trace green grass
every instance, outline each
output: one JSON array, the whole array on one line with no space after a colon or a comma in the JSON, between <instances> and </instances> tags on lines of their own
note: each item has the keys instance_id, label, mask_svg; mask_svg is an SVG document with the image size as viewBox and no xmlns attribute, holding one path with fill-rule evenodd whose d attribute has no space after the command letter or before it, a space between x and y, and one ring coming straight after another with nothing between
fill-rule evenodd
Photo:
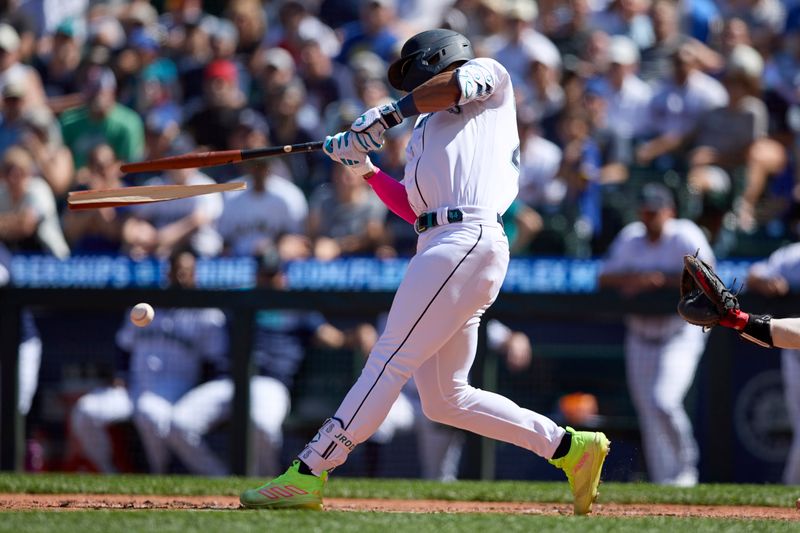
<instances>
[{"instance_id":1,"label":"green grass","mask_svg":"<svg viewBox=\"0 0 800 533\"><path fill-rule=\"evenodd\" d=\"M67 512L14 512L2 513L0 532L49 533L57 532L104 533L115 531L136 532L248 532L324 533L333 531L337 533L402 532L424 533L431 531L438 533L501 532L569 533L574 532L587 533L668 531L719 532L788 532L797 530L797 523L782 522L659 517L641 518L622 518L485 514L423 514L340 512L314 513L298 511L280 511L266 512L222 511L73 511Z\"/></svg>"},{"instance_id":2,"label":"green grass","mask_svg":"<svg viewBox=\"0 0 800 533\"><path fill-rule=\"evenodd\" d=\"M470 501L568 502L571 498L566 482L558 482L464 481L449 483L414 480L334 478L328 484L326 495L332 497L463 500ZM259 485L265 480L241 478L204 478L188 476L168 476L134 475L106 476L66 474L41 474L31 475L2 473L0 477L0 492L39 493L151 494L180 495L238 495L242 490ZM702 485L689 489L657 486L643 483L606 483L601 486L601 503L659 503L725 505L746 505L791 507L800 495L798 488L778 485Z\"/></svg>"}]
</instances>

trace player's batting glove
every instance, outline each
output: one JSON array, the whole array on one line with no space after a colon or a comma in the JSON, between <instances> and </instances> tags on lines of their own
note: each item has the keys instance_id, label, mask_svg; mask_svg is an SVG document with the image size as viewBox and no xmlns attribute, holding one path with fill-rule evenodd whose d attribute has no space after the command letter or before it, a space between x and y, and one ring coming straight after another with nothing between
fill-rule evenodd
<instances>
[{"instance_id":1,"label":"player's batting glove","mask_svg":"<svg viewBox=\"0 0 800 533\"><path fill-rule=\"evenodd\" d=\"M323 151L333 160L345 166L353 172L362 176L376 170L369 157L366 153L357 149L353 137L353 132L349 131L345 132L341 132L333 136L326 137L323 147Z\"/></svg>"},{"instance_id":2,"label":"player's batting glove","mask_svg":"<svg viewBox=\"0 0 800 533\"><path fill-rule=\"evenodd\" d=\"M354 134L356 148L364 152L379 150L382 148L384 141L383 136L385 131L401 123L404 117L395 101L385 105L371 108L358 117L351 125L351 130Z\"/></svg>"}]
</instances>

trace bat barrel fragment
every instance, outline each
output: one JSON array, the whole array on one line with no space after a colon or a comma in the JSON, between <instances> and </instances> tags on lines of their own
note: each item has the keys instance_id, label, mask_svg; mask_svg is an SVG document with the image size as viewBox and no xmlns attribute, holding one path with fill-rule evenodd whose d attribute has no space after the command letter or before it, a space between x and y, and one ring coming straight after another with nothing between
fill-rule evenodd
<instances>
[{"instance_id":1,"label":"bat barrel fragment","mask_svg":"<svg viewBox=\"0 0 800 533\"><path fill-rule=\"evenodd\" d=\"M121 164L121 170L126 173L159 171L177 169L198 168L214 166L238 162L242 161L242 150L228 150L224 151L216 151L186 154L146 161Z\"/></svg>"}]
</instances>

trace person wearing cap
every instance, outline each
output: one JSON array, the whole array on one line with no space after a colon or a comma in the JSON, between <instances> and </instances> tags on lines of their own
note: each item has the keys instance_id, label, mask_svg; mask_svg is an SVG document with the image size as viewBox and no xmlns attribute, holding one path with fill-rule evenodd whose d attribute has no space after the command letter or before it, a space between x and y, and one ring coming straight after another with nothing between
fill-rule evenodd
<instances>
[{"instance_id":1,"label":"person wearing cap","mask_svg":"<svg viewBox=\"0 0 800 533\"><path fill-rule=\"evenodd\" d=\"M251 415L255 455L251 470L258 475L273 475L278 471L283 439L282 426L290 410L292 389L306 355L315 348L368 352L377 336L370 324L359 324L351 330L343 331L329 323L320 312L283 309L257 310L254 324L252 356L256 369L250 383ZM185 394L174 406L168 443L189 471L194 474L218 476L230 474L230 469L207 445L204 438L211 430L230 417L234 392L234 381L225 372L221 376L201 384ZM256 287L283 292L289 286L279 256L274 253L266 253L257 257Z\"/></svg>"},{"instance_id":2,"label":"person wearing cap","mask_svg":"<svg viewBox=\"0 0 800 533\"><path fill-rule=\"evenodd\" d=\"M340 29L343 35L341 51L338 57L339 61L346 64L355 53L364 50L369 50L375 53L385 61L393 60L398 43L398 37L393 25L395 20L396 0L360 0L360 16L358 21L346 24Z\"/></svg>"},{"instance_id":3,"label":"person wearing cap","mask_svg":"<svg viewBox=\"0 0 800 533\"><path fill-rule=\"evenodd\" d=\"M698 448L694 438L691 422L683 406L683 401L692 382L707 339L703 330L687 323L675 312L662 315L629 314L625 319L626 328L625 347L626 374L630 395L637 412L649 478L653 483L680 486L693 486L698 482ZM598 283L601 289L614 289L624 298L644 298L658 290L677 290L683 268L683 255L697 253L700 259L712 265L716 259L701 229L689 219L675 219L675 206L672 192L661 183L649 183L643 187L638 203L639 220L624 227L613 241L601 266Z\"/></svg>"},{"instance_id":4,"label":"person wearing cap","mask_svg":"<svg viewBox=\"0 0 800 533\"><path fill-rule=\"evenodd\" d=\"M549 72L548 77L557 79L561 63L560 53L553 43L544 35L535 30L533 26L538 15L538 9L536 3L528 0L508 0L504 14L506 27L504 33L486 39L484 43L488 55L497 59L509 72L518 91L524 89L528 83L528 77L532 63L537 62L546 68Z\"/></svg>"},{"instance_id":5,"label":"person wearing cap","mask_svg":"<svg viewBox=\"0 0 800 533\"><path fill-rule=\"evenodd\" d=\"M226 143L228 137L236 126L236 122L240 112L245 106L245 97L239 86L239 74L236 64L232 61L220 59L212 62L205 67L204 78L204 97L200 108L188 117L185 127L193 136L198 145L213 150L222 150L227 148Z\"/></svg>"},{"instance_id":6,"label":"person wearing cap","mask_svg":"<svg viewBox=\"0 0 800 533\"><path fill-rule=\"evenodd\" d=\"M308 244L304 232L308 210L308 204L304 194L295 184L274 172L274 162L268 159L258 159L244 163L239 170L245 173L238 178L248 183L246 191L227 194L222 214L217 223L217 228L223 240L225 254L237 256L260 256L268 252L276 252L285 260L306 257L309 253ZM232 149L247 149L269 145L268 129L265 118L253 110L245 109L239 121L239 125L232 135L230 144Z\"/></svg>"},{"instance_id":7,"label":"person wearing cap","mask_svg":"<svg viewBox=\"0 0 800 533\"><path fill-rule=\"evenodd\" d=\"M78 21L69 19L59 24L52 38L51 50L45 55L37 55L33 64L41 78L48 101L49 107L58 113L69 107L80 104L80 82L78 78L78 69L81 62L81 49L83 42L83 37Z\"/></svg>"},{"instance_id":8,"label":"person wearing cap","mask_svg":"<svg viewBox=\"0 0 800 533\"><path fill-rule=\"evenodd\" d=\"M735 210L740 228L750 230L756 225L755 208L766 188L769 177L782 171L788 162L785 148L777 141L767 137L769 120L767 107L761 97L761 79L765 64L759 52L747 45L738 45L730 54L722 80L730 98L726 106L705 113L695 128L682 140L690 147L688 183L691 189L699 194L718 193L728 196L732 187L731 174L738 169L745 169L746 182L741 197L736 199ZM715 226L721 225L720 219Z\"/></svg>"},{"instance_id":9,"label":"person wearing cap","mask_svg":"<svg viewBox=\"0 0 800 533\"><path fill-rule=\"evenodd\" d=\"M66 111L60 116L61 129L65 145L69 148L73 155L76 169L86 165L88 153L97 143L104 142L110 143L120 161L136 161L142 157L144 144L144 131L142 119L135 111L117 102L116 95L117 82L113 71L105 67L93 66L88 71L83 90L84 105Z\"/></svg>"},{"instance_id":10,"label":"person wearing cap","mask_svg":"<svg viewBox=\"0 0 800 533\"><path fill-rule=\"evenodd\" d=\"M653 95L653 91L650 85L641 80L636 74L639 61L639 51L634 42L625 36L615 36L611 38L609 49L609 59L610 67L607 76L611 90L608 100L608 126L622 138L629 139L639 138L649 133L650 125L647 119L649 106Z\"/></svg>"},{"instance_id":11,"label":"person wearing cap","mask_svg":"<svg viewBox=\"0 0 800 533\"><path fill-rule=\"evenodd\" d=\"M34 68L20 62L20 40L19 36L12 26L4 22L0 22L0 91L12 80L21 80L25 87L26 97L26 102L31 105L46 105L46 100L41 79Z\"/></svg>"}]
</instances>

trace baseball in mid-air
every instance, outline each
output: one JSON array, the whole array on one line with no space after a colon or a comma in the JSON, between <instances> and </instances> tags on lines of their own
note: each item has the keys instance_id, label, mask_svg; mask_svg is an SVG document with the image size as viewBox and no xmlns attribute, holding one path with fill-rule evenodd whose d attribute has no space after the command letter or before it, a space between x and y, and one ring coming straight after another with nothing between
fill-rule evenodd
<instances>
[{"instance_id":1,"label":"baseball in mid-air","mask_svg":"<svg viewBox=\"0 0 800 533\"><path fill-rule=\"evenodd\" d=\"M146 303L137 303L132 309L130 313L130 319L133 324L139 327L145 327L151 323L154 317L155 312L152 306Z\"/></svg>"}]
</instances>

